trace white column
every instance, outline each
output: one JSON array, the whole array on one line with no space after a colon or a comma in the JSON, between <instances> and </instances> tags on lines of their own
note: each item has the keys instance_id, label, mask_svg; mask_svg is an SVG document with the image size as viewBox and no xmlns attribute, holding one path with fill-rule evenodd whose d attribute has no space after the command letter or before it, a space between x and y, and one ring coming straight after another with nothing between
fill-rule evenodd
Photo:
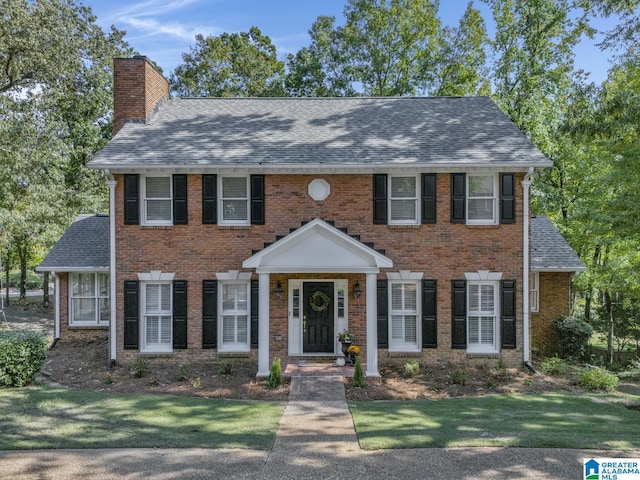
<instances>
[{"instance_id":1,"label":"white column","mask_svg":"<svg viewBox=\"0 0 640 480\"><path fill-rule=\"evenodd\" d=\"M114 180L112 175L109 174L110 178L107 182L109 189L109 235L110 257L109 269L110 289L110 325L109 329L110 341L110 366L116 359L117 336L116 319L116 231L115 233L116 225L115 217L116 215L115 200L117 181Z\"/></svg>"},{"instance_id":2,"label":"white column","mask_svg":"<svg viewBox=\"0 0 640 480\"><path fill-rule=\"evenodd\" d=\"M367 349L366 376L371 377L379 377L378 364L377 329L377 273L368 273L366 276L366 333L367 341L366 345Z\"/></svg>"},{"instance_id":3,"label":"white column","mask_svg":"<svg viewBox=\"0 0 640 480\"><path fill-rule=\"evenodd\" d=\"M270 274L259 273L259 308L258 331L258 368L257 377L267 377L270 373L269 356L269 311L270 307L269 303L270 289Z\"/></svg>"}]
</instances>

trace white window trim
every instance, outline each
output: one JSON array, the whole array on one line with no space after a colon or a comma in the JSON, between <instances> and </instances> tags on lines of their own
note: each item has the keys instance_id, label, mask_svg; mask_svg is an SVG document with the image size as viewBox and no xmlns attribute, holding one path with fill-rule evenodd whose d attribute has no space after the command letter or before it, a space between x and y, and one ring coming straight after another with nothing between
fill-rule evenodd
<instances>
[{"instance_id":1,"label":"white window trim","mask_svg":"<svg viewBox=\"0 0 640 480\"><path fill-rule=\"evenodd\" d=\"M422 337L421 326L421 312L422 304L421 285L420 281L414 280L388 280L388 287L388 348L389 352L421 352ZM394 312L392 305L392 286L395 284L413 284L416 288L416 344L410 344L403 341L395 343L392 336L392 319ZM398 312L397 315L413 315L413 312L403 310Z\"/></svg>"},{"instance_id":2,"label":"white window trim","mask_svg":"<svg viewBox=\"0 0 640 480\"><path fill-rule=\"evenodd\" d=\"M539 272L530 272L530 280L529 284L530 290L530 311L534 313L539 313L540 297L540 284L539 279L540 277Z\"/></svg>"},{"instance_id":3,"label":"white window trim","mask_svg":"<svg viewBox=\"0 0 640 480\"><path fill-rule=\"evenodd\" d=\"M218 297L218 351L226 353L244 353L250 351L251 343L251 286L250 281L241 280L223 281L219 280ZM231 343L223 343L223 332L225 311L223 307L223 303L224 285L231 285L229 284L244 285L247 291L247 308L246 312L247 320L247 338L246 343L241 343L237 342ZM227 312L227 315L240 315L239 311Z\"/></svg>"},{"instance_id":4,"label":"white window trim","mask_svg":"<svg viewBox=\"0 0 640 480\"><path fill-rule=\"evenodd\" d=\"M107 292L106 296L100 296L100 276L104 275L109 279L109 274L102 272L70 272L68 284L69 300L68 311L69 309L69 326L109 326L109 319L101 321L100 308L100 300L105 299L109 300L109 289ZM73 295L73 276L79 274L90 274L94 275L94 281L95 295L90 297ZM95 309L96 315L94 321L87 321L75 320L74 305L74 299L89 299L89 298L93 299L95 303Z\"/></svg>"},{"instance_id":5,"label":"white window trim","mask_svg":"<svg viewBox=\"0 0 640 480\"><path fill-rule=\"evenodd\" d=\"M163 280L147 280L140 283L140 318L142 319L140 327L141 335L141 352L146 353L169 353L173 352L173 333L172 329L173 321L173 285L171 281ZM171 316L171 340L167 345L155 344L148 346L146 340L146 332L147 324L146 319L147 315L152 316ZM166 284L170 286L170 291L169 296L170 304L168 314L160 313L151 314L146 312L146 291L147 285Z\"/></svg>"},{"instance_id":6,"label":"white window trim","mask_svg":"<svg viewBox=\"0 0 640 480\"><path fill-rule=\"evenodd\" d=\"M142 175L140 179L141 200L141 225L158 226L162 226L173 225L173 180L172 175ZM170 202L169 219L163 220L147 220L147 208L146 185L147 178L169 178L169 197L162 199L157 198L152 200L169 200Z\"/></svg>"},{"instance_id":7,"label":"white window trim","mask_svg":"<svg viewBox=\"0 0 640 480\"><path fill-rule=\"evenodd\" d=\"M473 353L494 354L499 352L499 333L500 311L500 285L498 281L484 280L476 280L472 281L468 281L467 288L466 308L467 338L467 353ZM472 343L469 340L469 318L472 316L488 316L486 312L481 311L477 312L471 312L469 307L471 291L470 285L489 285L493 286L494 292L494 308L493 315L494 319L493 328L493 345Z\"/></svg>"},{"instance_id":8,"label":"white window trim","mask_svg":"<svg viewBox=\"0 0 640 480\"><path fill-rule=\"evenodd\" d=\"M218 175L218 180L217 191L219 192L218 199L218 224L225 226L245 226L250 225L251 219L251 207L250 184L250 176L246 175ZM246 191L247 213L247 218L242 220L224 220L224 202L225 198L223 196L223 178L246 178ZM240 200L239 198L235 200Z\"/></svg>"},{"instance_id":9,"label":"white window trim","mask_svg":"<svg viewBox=\"0 0 640 480\"><path fill-rule=\"evenodd\" d=\"M466 224L471 225L497 225L499 222L498 212L499 198L499 181L497 173L474 173L466 175L465 196L465 200ZM491 220L485 219L469 219L469 203L471 199L469 192L470 178L473 177L486 177L489 176L493 177L493 217ZM490 197L472 197L476 200Z\"/></svg>"},{"instance_id":10,"label":"white window trim","mask_svg":"<svg viewBox=\"0 0 640 480\"><path fill-rule=\"evenodd\" d=\"M389 174L388 177L387 208L388 212L388 225L416 225L420 223L421 214L420 209L421 202L420 201L421 187L418 175L410 174ZM410 220L392 220L392 202L395 200L412 200L408 197L399 197L394 199L392 196L392 178L399 178L411 177L415 179L415 196L413 199L415 203L415 218Z\"/></svg>"}]
</instances>

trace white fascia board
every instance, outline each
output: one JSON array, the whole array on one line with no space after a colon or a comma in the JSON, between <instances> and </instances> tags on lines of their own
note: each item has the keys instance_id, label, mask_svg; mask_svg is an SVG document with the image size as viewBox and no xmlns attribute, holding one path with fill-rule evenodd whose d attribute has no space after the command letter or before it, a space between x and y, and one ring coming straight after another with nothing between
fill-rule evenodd
<instances>
[{"instance_id":1,"label":"white fascia board","mask_svg":"<svg viewBox=\"0 0 640 480\"><path fill-rule=\"evenodd\" d=\"M36 267L34 271L41 272L48 272L71 273L87 273L92 272L105 273L109 273L109 267L70 267L61 266L57 267Z\"/></svg>"}]
</instances>

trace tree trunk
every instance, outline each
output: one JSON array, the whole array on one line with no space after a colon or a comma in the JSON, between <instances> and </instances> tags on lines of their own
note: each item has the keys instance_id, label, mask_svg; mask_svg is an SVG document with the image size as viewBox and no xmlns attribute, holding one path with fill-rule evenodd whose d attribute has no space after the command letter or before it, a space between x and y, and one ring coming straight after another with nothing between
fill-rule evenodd
<instances>
[{"instance_id":1,"label":"tree trunk","mask_svg":"<svg viewBox=\"0 0 640 480\"><path fill-rule=\"evenodd\" d=\"M610 365L613 364L614 356L614 318L613 313L611 296L609 292L605 290L604 295L605 310L608 316L610 322L610 326L608 334L607 342L608 356Z\"/></svg>"},{"instance_id":2,"label":"tree trunk","mask_svg":"<svg viewBox=\"0 0 640 480\"><path fill-rule=\"evenodd\" d=\"M10 269L8 256L7 256L5 268L5 300L6 300L5 304L8 306L10 303L9 289Z\"/></svg>"},{"instance_id":3,"label":"tree trunk","mask_svg":"<svg viewBox=\"0 0 640 480\"><path fill-rule=\"evenodd\" d=\"M43 306L45 309L49 308L50 304L49 293L49 272L44 272L43 281Z\"/></svg>"}]
</instances>

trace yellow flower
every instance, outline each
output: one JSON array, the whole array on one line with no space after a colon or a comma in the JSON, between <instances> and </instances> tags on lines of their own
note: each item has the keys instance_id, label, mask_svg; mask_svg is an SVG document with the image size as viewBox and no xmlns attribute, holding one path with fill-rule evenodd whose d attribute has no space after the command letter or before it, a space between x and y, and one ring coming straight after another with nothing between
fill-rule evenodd
<instances>
[{"instance_id":1,"label":"yellow flower","mask_svg":"<svg viewBox=\"0 0 640 480\"><path fill-rule=\"evenodd\" d=\"M347 351L350 354L356 355L360 355L361 351L360 347L356 345L350 345Z\"/></svg>"}]
</instances>

